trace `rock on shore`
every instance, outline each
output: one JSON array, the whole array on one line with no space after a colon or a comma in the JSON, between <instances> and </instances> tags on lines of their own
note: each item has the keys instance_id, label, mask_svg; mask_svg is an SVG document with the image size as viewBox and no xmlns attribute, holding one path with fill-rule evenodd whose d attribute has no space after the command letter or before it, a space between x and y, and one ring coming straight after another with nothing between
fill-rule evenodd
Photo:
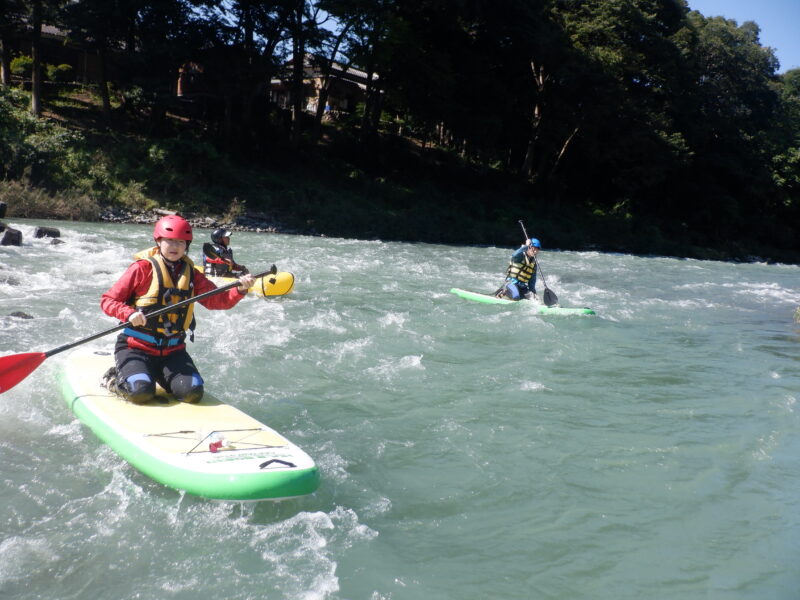
<instances>
[{"instance_id":1,"label":"rock on shore","mask_svg":"<svg viewBox=\"0 0 800 600\"><path fill-rule=\"evenodd\" d=\"M233 231L242 231L262 233L299 233L296 231L287 229L273 219L262 213L248 213L243 216L237 217L233 222L221 220L208 216L201 216L189 214L182 214L194 228L209 229L223 228ZM104 208L100 215L100 221L115 223L148 224L154 223L163 216L177 213L177 211L165 209L158 209L146 211L133 210L116 207Z\"/></svg>"}]
</instances>

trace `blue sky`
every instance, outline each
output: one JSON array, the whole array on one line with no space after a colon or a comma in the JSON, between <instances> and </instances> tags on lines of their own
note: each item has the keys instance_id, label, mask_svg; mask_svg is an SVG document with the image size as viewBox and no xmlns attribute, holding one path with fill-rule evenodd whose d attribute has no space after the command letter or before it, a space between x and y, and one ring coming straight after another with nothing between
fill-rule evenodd
<instances>
[{"instance_id":1,"label":"blue sky","mask_svg":"<svg viewBox=\"0 0 800 600\"><path fill-rule=\"evenodd\" d=\"M783 73L794 68L800 68L800 0L687 0L690 9L695 10L708 17L719 16L736 20L739 25L746 21L755 21L761 29L760 38L761 45L772 47L780 63L779 73Z\"/></svg>"}]
</instances>

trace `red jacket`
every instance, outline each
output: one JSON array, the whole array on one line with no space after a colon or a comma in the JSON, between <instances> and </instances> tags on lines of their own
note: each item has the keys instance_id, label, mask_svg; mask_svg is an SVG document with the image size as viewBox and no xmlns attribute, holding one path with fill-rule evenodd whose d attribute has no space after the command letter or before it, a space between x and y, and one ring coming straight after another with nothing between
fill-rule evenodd
<instances>
[{"instance_id":1,"label":"red jacket","mask_svg":"<svg viewBox=\"0 0 800 600\"><path fill-rule=\"evenodd\" d=\"M102 297L100 303L101 309L108 315L125 323L137 309L128 303L134 298L144 295L149 289L152 278L152 264L146 260L139 260L129 266L123 275ZM245 296L235 287L227 291L197 301L209 310L222 310L232 308ZM161 349L137 338L128 337L128 346L134 348L139 348L153 354L167 354L186 347L184 344ZM193 273L194 293L199 295L217 288L200 270Z\"/></svg>"}]
</instances>

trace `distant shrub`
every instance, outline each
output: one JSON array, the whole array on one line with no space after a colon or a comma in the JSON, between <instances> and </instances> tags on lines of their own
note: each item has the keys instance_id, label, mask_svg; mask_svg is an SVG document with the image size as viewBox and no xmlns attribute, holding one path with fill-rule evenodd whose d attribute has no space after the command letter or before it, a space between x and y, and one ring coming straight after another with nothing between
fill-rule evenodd
<instances>
[{"instance_id":1,"label":"distant shrub","mask_svg":"<svg viewBox=\"0 0 800 600\"><path fill-rule=\"evenodd\" d=\"M26 169L35 158L35 151L27 142L27 137L36 130L37 120L32 117L27 109L28 97L22 92L12 88L0 88L0 177L11 179L21 177Z\"/></svg>"},{"instance_id":2,"label":"distant shrub","mask_svg":"<svg viewBox=\"0 0 800 600\"><path fill-rule=\"evenodd\" d=\"M127 109L133 112L142 111L148 107L150 103L147 95L142 87L134 85L123 88L120 92L123 102Z\"/></svg>"},{"instance_id":3,"label":"distant shrub","mask_svg":"<svg viewBox=\"0 0 800 600\"><path fill-rule=\"evenodd\" d=\"M41 188L28 186L21 183L4 181L0 183L0 200L8 205L8 216L22 218L54 218L58 219L92 221L97 220L100 209L98 203L90 197L84 194L69 190L55 195L51 195Z\"/></svg>"},{"instance_id":4,"label":"distant shrub","mask_svg":"<svg viewBox=\"0 0 800 600\"><path fill-rule=\"evenodd\" d=\"M146 185L142 182L130 180L126 183L114 182L107 198L114 204L118 204L131 209L139 209L146 210L153 209L158 207L158 203L147 195L146 190Z\"/></svg>"},{"instance_id":5,"label":"distant shrub","mask_svg":"<svg viewBox=\"0 0 800 600\"><path fill-rule=\"evenodd\" d=\"M201 175L211 170L215 170L226 161L212 144L203 140L175 138L160 140L148 149L148 158L153 164L163 168L168 168L178 170L182 172Z\"/></svg>"},{"instance_id":6,"label":"distant shrub","mask_svg":"<svg viewBox=\"0 0 800 600\"><path fill-rule=\"evenodd\" d=\"M241 200L237 197L234 197L229 204L227 210L223 216L223 221L230 223L235 223L239 217L242 217L246 212L246 202Z\"/></svg>"},{"instance_id":7,"label":"distant shrub","mask_svg":"<svg viewBox=\"0 0 800 600\"><path fill-rule=\"evenodd\" d=\"M68 82L73 80L74 70L72 66L68 64L64 64L54 65L48 64L45 68L47 78L52 81L57 82Z\"/></svg>"},{"instance_id":8,"label":"distant shrub","mask_svg":"<svg viewBox=\"0 0 800 600\"><path fill-rule=\"evenodd\" d=\"M11 60L10 67L12 74L21 77L30 77L32 72L33 60L30 56L22 55Z\"/></svg>"},{"instance_id":9,"label":"distant shrub","mask_svg":"<svg viewBox=\"0 0 800 600\"><path fill-rule=\"evenodd\" d=\"M0 178L12 180L21 179L34 184L55 184L59 187L70 189L74 187L74 179L78 171L86 168L76 164L71 155L82 147L85 140L80 132L68 129L57 123L44 119L38 119L30 115L28 108L29 97L19 90L8 88L0 88Z\"/></svg>"}]
</instances>

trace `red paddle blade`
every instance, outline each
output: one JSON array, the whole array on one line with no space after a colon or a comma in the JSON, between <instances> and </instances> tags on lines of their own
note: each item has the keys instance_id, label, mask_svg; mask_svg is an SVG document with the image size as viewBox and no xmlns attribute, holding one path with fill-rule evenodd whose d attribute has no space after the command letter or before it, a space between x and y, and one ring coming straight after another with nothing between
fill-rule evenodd
<instances>
[{"instance_id":1,"label":"red paddle blade","mask_svg":"<svg viewBox=\"0 0 800 600\"><path fill-rule=\"evenodd\" d=\"M13 387L25 378L41 364L47 357L45 353L26 353L0 357L0 394L5 392Z\"/></svg>"}]
</instances>

